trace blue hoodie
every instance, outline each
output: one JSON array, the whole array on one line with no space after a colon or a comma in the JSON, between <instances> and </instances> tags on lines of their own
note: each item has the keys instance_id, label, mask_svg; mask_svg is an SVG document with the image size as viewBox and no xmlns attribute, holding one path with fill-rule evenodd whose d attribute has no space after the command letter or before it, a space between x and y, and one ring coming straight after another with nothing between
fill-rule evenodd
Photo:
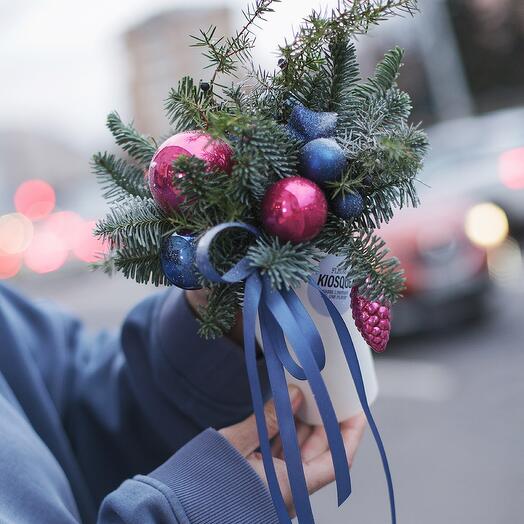
<instances>
[{"instance_id":1,"label":"blue hoodie","mask_svg":"<svg viewBox=\"0 0 524 524\"><path fill-rule=\"evenodd\" d=\"M196 333L197 323L181 292L174 290L150 298L131 311L118 335L101 334L90 338L78 321L48 306L39 307L0 285L0 524L120 523L155 524L189 523L194 524L274 524L277 519L269 494L262 481L245 460L214 428L224 427L245 418L252 410L242 351L226 339L210 342L202 341Z\"/></svg>"}]
</instances>

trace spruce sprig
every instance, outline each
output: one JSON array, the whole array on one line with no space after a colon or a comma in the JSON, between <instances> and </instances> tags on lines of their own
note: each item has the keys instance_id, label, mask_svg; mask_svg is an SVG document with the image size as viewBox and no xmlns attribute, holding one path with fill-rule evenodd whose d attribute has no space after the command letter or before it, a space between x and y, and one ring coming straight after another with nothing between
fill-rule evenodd
<instances>
[{"instance_id":1,"label":"spruce sprig","mask_svg":"<svg viewBox=\"0 0 524 524\"><path fill-rule=\"evenodd\" d=\"M144 170L137 166L130 164L123 159L117 159L113 154L105 153L98 153L93 156L92 163L93 170L98 180L103 191L103 195L111 204L126 199L129 195L146 198L150 196L150 191L145 181Z\"/></svg>"},{"instance_id":2,"label":"spruce sprig","mask_svg":"<svg viewBox=\"0 0 524 524\"><path fill-rule=\"evenodd\" d=\"M208 295L208 301L206 307L199 308L199 325L199 334L206 339L214 339L230 331L236 322L241 304L240 298L241 294L241 286L237 285L215 284L210 287Z\"/></svg>"},{"instance_id":3,"label":"spruce sprig","mask_svg":"<svg viewBox=\"0 0 524 524\"><path fill-rule=\"evenodd\" d=\"M166 113L170 124L179 132L197 129L206 129L211 111L215 109L215 105L211 97L199 88L194 82L192 78L186 76L180 80L176 89L171 89L165 104Z\"/></svg>"},{"instance_id":4,"label":"spruce sprig","mask_svg":"<svg viewBox=\"0 0 524 524\"><path fill-rule=\"evenodd\" d=\"M300 144L284 130L294 103L301 102L310 109L338 113L336 137L349 162L341 180L326 186L327 199L355 191L364 196L365 212L358 218L343 221L330 212L326 226L316 239L295 246L264 234L255 240L249 234L225 232L211 246L211 258L219 271L225 271L246 255L255 269L268 276L275 288L285 289L302 285L315 270L324 253L341 255L348 275L366 297L393 302L402 294L405 276L374 230L392 218L396 208L417 204L416 180L427 148L427 137L417 126L410 125L411 100L396 84L404 53L397 47L385 55L372 77L361 82L353 37L367 31L372 25L395 14L412 13L416 8L416 0L341 0L337 8L328 13L314 12L304 20L292 41L281 46L280 70L267 72L251 64L251 53L255 40L254 29L272 10L277 0L256 0L244 14L246 24L231 38L217 37L214 26L196 37L195 45L202 48L213 71L209 90L199 88L190 77L183 78L170 93L165 105L169 122L175 131L204 130L212 137L228 143L234 152L232 173L216 171L197 158L180 157L173 163L173 184L185 199L177 211L163 212L150 197L143 175L157 147L155 141L123 123L117 113L111 113L107 123L117 142L131 158L123 161L108 153L95 156L93 166L113 210L98 224L97 233L111 246L111 252L101 264L108 271L114 269L139 282L167 284L159 259L163 239L173 232L190 232L198 236L216 224L238 220L260 226L260 207L267 188L277 180L298 174ZM243 298L243 285L217 285L202 279L202 284L210 289L208 309L201 312L201 335L212 338L230 329ZM234 77L242 66L251 73L245 82L220 86L219 77Z\"/></svg>"},{"instance_id":5,"label":"spruce sprig","mask_svg":"<svg viewBox=\"0 0 524 524\"><path fill-rule=\"evenodd\" d=\"M208 67L215 68L210 81L211 90L215 84L219 74L235 75L240 63L244 63L251 59L251 51L254 47L256 38L252 28L258 27L259 22L264 21L266 16L273 11L273 4L278 3L282 0L256 0L242 12L245 22L242 28L232 37L226 38L222 37L216 38L216 26L212 26L206 31L200 31L200 35L192 37L196 41L192 46L204 48L203 54L209 61Z\"/></svg>"},{"instance_id":6,"label":"spruce sprig","mask_svg":"<svg viewBox=\"0 0 524 524\"><path fill-rule=\"evenodd\" d=\"M292 41L280 47L280 53L289 65L284 71L283 80L284 85L292 87L303 77L308 75L312 71L317 71L325 59L323 55L324 46L329 42L342 35L348 37L367 33L371 26L383 21L392 16L404 13L413 14L417 9L417 0L340 0L338 7L332 10L329 16L320 11L313 11L311 15L304 20Z\"/></svg>"},{"instance_id":7,"label":"spruce sprig","mask_svg":"<svg viewBox=\"0 0 524 524\"><path fill-rule=\"evenodd\" d=\"M170 284L165 275L162 269L160 254L160 249L156 249L149 246L145 246L135 245L122 247L111 252L108 256L104 263L104 268L112 267L123 274L127 278L134 280L140 284L152 284L156 286L169 286Z\"/></svg>"},{"instance_id":8,"label":"spruce sprig","mask_svg":"<svg viewBox=\"0 0 524 524\"><path fill-rule=\"evenodd\" d=\"M277 238L273 237L262 236L249 248L247 256L252 266L258 269L262 275L267 275L275 289L286 289L295 288L307 281L308 277L318 268L318 263L322 257L322 253L311 243L294 244L284 243Z\"/></svg>"},{"instance_id":9,"label":"spruce sprig","mask_svg":"<svg viewBox=\"0 0 524 524\"><path fill-rule=\"evenodd\" d=\"M129 196L118 205L113 206L108 215L97 223L95 234L107 242L111 248L149 248L159 251L161 246L162 240L170 230L172 226L167 216L158 207L155 201L151 198L145 198L134 196Z\"/></svg>"},{"instance_id":10,"label":"spruce sprig","mask_svg":"<svg viewBox=\"0 0 524 524\"><path fill-rule=\"evenodd\" d=\"M152 138L144 136L136 131L132 124L124 124L117 112L111 112L107 118L107 126L114 137L117 144L125 151L141 166L147 168L157 148L157 145Z\"/></svg>"}]
</instances>

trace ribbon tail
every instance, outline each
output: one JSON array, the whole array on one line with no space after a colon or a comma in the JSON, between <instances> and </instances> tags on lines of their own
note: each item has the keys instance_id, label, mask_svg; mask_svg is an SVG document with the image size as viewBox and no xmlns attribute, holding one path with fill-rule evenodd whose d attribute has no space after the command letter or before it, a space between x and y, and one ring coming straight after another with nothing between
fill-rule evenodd
<instances>
[{"instance_id":1,"label":"ribbon tail","mask_svg":"<svg viewBox=\"0 0 524 524\"><path fill-rule=\"evenodd\" d=\"M279 485L271 452L264 411L264 402L260 380L258 372L255 337L256 318L261 296L262 285L259 276L253 273L246 281L243 314L244 347L246 364L253 405L258 431L263 462L269 488L280 524L290 524L291 522Z\"/></svg>"},{"instance_id":2,"label":"ribbon tail","mask_svg":"<svg viewBox=\"0 0 524 524\"><path fill-rule=\"evenodd\" d=\"M280 329L271 316L264 303L259 307L260 323L266 361L275 407L290 485L297 514L300 524L314 524L314 519L309 498L309 494L305 477L303 467L296 429L283 366L275 352L275 346L280 342L275 335Z\"/></svg>"},{"instance_id":3,"label":"ribbon tail","mask_svg":"<svg viewBox=\"0 0 524 524\"><path fill-rule=\"evenodd\" d=\"M350 334L344 320L336 307L332 302L316 284L310 281L310 285L319 291L326 306L329 312L342 346L355 386L360 402L377 445L380 454L387 483L390 505L391 518L392 524L396 524L396 513L393 483L386 452L377 426L373 418L366 395L364 382L357 354Z\"/></svg>"},{"instance_id":4,"label":"ribbon tail","mask_svg":"<svg viewBox=\"0 0 524 524\"><path fill-rule=\"evenodd\" d=\"M331 452L336 481L339 506L351 495L351 478L345 448L337 418L326 386L323 380L318 363L315 359L311 348L313 342L307 339L307 331L303 332L287 302L285 297L271 289L271 284L264 280L263 299L276 323L280 326L280 330L274 330L273 336L281 338L280 344L287 352L287 346L283 334L288 338L303 369L313 393L323 422Z\"/></svg>"}]
</instances>

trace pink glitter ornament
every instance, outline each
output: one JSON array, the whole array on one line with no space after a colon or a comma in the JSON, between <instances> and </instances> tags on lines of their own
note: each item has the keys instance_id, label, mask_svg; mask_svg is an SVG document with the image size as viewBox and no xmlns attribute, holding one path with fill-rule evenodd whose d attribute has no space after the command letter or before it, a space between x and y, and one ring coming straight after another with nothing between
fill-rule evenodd
<instances>
[{"instance_id":1,"label":"pink glitter ornament","mask_svg":"<svg viewBox=\"0 0 524 524\"><path fill-rule=\"evenodd\" d=\"M375 351L379 353L385 351L387 345L390 337L391 327L391 311L389 307L384 305L377 301L369 301L358 293L358 287L353 287L351 293L351 307L356 326L369 346Z\"/></svg>"},{"instance_id":2,"label":"pink glitter ornament","mask_svg":"<svg viewBox=\"0 0 524 524\"><path fill-rule=\"evenodd\" d=\"M184 199L177 188L172 183L174 176L183 177L183 173L174 173L172 166L173 162L181 155L194 156L206 162L208 171L219 169L228 173L231 173L233 151L230 146L223 142L212 139L210 135L199 131L190 131L177 134L166 140L159 148L153 157L148 171L148 182L153 197L160 207L167 212L177 209Z\"/></svg>"},{"instance_id":3,"label":"pink glitter ornament","mask_svg":"<svg viewBox=\"0 0 524 524\"><path fill-rule=\"evenodd\" d=\"M308 241L318 235L326 223L328 208L326 197L320 187L313 182L302 177L295 176L283 179L272 185L265 194L262 204L262 221L265 229L269 234L277 236L282 240L297 243Z\"/></svg>"}]
</instances>

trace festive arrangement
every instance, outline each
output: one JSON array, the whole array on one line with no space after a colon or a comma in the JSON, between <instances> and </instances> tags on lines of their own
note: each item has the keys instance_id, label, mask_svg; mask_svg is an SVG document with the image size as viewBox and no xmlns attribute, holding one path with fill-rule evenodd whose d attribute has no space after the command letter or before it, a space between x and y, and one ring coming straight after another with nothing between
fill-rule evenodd
<instances>
[{"instance_id":1,"label":"festive arrangement","mask_svg":"<svg viewBox=\"0 0 524 524\"><path fill-rule=\"evenodd\" d=\"M108 116L108 127L127 156L124 160L109 153L94 155L94 168L112 209L97 227L97 233L111 248L102 265L107 272L117 270L138 282L208 290L208 305L200 311L200 334L207 339L227 334L237 319L237 310L243 309L246 362L268 481L280 522L290 522L276 480L262 411L263 400L257 368L255 339L263 346L283 440L289 478L300 523L313 522L299 456L285 378L300 381L309 388L318 419L325 426L333 458L340 504L351 494L349 472L326 371L332 358L342 358L357 402L365 412L382 457L388 483L392 520L396 521L392 484L384 448L369 409L366 350L385 351L391 327L390 306L401 296L404 285L403 271L374 230L392 218L396 209L417 204L416 180L428 143L423 131L410 123L411 101L396 83L404 54L398 47L387 53L370 79L360 79L354 39L375 24L391 16L415 11L416 0L343 0L331 12L314 12L303 21L292 40L279 48L280 59L274 71L264 71L252 64L253 29L271 13L278 0L258 0L244 13L245 25L232 37L217 37L214 26L195 37L195 46L201 47L209 61L209 78L198 83L186 76L168 95L165 112L172 130L168 138L158 143L123 122L116 112ZM319 326L325 316L330 332ZM339 357L330 357L331 346L336 347ZM350 308L354 321L344 313ZM329 261L329 271L321 268Z\"/></svg>"}]
</instances>

